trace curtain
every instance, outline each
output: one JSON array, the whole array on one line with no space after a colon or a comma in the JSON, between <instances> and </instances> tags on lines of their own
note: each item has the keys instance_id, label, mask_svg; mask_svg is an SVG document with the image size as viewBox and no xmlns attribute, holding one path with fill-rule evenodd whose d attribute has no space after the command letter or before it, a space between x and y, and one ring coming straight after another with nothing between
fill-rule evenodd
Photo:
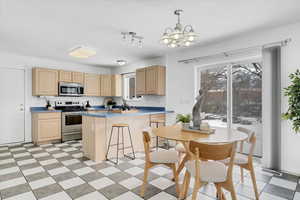
<instances>
[{"instance_id":1,"label":"curtain","mask_svg":"<svg viewBox=\"0 0 300 200\"><path fill-rule=\"evenodd\" d=\"M281 170L281 77L280 79L281 71L280 73L281 65L281 47L279 46L266 48L262 49L263 61L263 68L262 91L262 101L263 109L262 107L263 137L263 158L262 163L264 168L266 168L278 171Z\"/></svg>"}]
</instances>

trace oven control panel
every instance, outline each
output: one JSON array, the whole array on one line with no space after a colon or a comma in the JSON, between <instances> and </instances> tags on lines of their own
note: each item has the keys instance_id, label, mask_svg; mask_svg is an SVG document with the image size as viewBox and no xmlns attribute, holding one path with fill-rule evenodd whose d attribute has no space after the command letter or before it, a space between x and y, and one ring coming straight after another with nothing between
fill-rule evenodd
<instances>
[{"instance_id":1,"label":"oven control panel","mask_svg":"<svg viewBox=\"0 0 300 200\"><path fill-rule=\"evenodd\" d=\"M81 102L77 101L56 101L55 104L57 106L80 106L83 104Z\"/></svg>"}]
</instances>

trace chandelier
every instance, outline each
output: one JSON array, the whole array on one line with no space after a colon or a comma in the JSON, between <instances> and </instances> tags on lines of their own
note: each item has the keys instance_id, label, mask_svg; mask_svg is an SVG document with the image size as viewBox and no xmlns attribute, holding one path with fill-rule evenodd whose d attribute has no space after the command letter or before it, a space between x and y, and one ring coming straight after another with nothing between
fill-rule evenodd
<instances>
[{"instance_id":1,"label":"chandelier","mask_svg":"<svg viewBox=\"0 0 300 200\"><path fill-rule=\"evenodd\" d=\"M131 46L136 46L140 48L142 48L143 43L143 39L145 39L141 36L138 36L137 33L133 32L121 32L122 38L124 42L133 45Z\"/></svg>"},{"instance_id":2,"label":"chandelier","mask_svg":"<svg viewBox=\"0 0 300 200\"><path fill-rule=\"evenodd\" d=\"M176 28L166 28L165 31L160 40L161 42L171 48L179 47L184 46L186 47L192 45L196 40L198 36L194 31L193 27L190 25L183 26L180 22L180 14L184 11L179 9L174 11L174 14L177 15L178 19L177 23L175 27Z\"/></svg>"}]
</instances>

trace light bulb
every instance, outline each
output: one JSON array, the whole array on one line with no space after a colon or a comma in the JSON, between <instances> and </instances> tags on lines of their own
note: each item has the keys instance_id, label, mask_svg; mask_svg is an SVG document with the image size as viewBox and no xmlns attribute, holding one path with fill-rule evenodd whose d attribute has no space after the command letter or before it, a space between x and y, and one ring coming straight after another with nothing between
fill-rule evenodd
<instances>
[{"instance_id":1,"label":"light bulb","mask_svg":"<svg viewBox=\"0 0 300 200\"><path fill-rule=\"evenodd\" d=\"M192 41L196 38L193 36L189 36L188 39L190 41Z\"/></svg>"},{"instance_id":2,"label":"light bulb","mask_svg":"<svg viewBox=\"0 0 300 200\"><path fill-rule=\"evenodd\" d=\"M176 44L175 43L171 43L170 46L171 48L175 48L176 46Z\"/></svg>"},{"instance_id":3,"label":"light bulb","mask_svg":"<svg viewBox=\"0 0 300 200\"><path fill-rule=\"evenodd\" d=\"M190 46L191 44L191 42L189 41L187 41L183 44L186 46Z\"/></svg>"},{"instance_id":4,"label":"light bulb","mask_svg":"<svg viewBox=\"0 0 300 200\"><path fill-rule=\"evenodd\" d=\"M124 60L117 60L116 62L121 66L125 65L127 62Z\"/></svg>"},{"instance_id":5,"label":"light bulb","mask_svg":"<svg viewBox=\"0 0 300 200\"><path fill-rule=\"evenodd\" d=\"M179 34L177 32L174 36L174 39L179 39Z\"/></svg>"},{"instance_id":6,"label":"light bulb","mask_svg":"<svg viewBox=\"0 0 300 200\"><path fill-rule=\"evenodd\" d=\"M170 43L169 42L169 40L170 39L167 38L163 39L163 43L166 44Z\"/></svg>"}]
</instances>

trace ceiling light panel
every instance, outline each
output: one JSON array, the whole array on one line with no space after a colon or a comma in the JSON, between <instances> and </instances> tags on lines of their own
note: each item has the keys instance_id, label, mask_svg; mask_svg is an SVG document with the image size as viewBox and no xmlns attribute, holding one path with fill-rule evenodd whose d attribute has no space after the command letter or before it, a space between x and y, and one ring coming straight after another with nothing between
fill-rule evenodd
<instances>
[{"instance_id":1,"label":"ceiling light panel","mask_svg":"<svg viewBox=\"0 0 300 200\"><path fill-rule=\"evenodd\" d=\"M70 50L69 53L70 56L78 58L88 58L92 56L96 55L96 51L93 49L89 47L83 46L79 46L77 47L76 47Z\"/></svg>"}]
</instances>

